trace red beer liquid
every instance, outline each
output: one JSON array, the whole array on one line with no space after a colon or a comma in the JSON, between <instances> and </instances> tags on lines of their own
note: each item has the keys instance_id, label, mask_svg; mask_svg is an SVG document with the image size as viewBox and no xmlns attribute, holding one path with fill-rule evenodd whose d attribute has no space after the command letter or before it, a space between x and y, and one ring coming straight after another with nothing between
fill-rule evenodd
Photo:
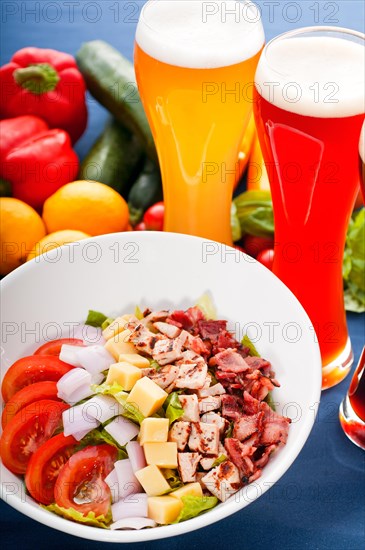
<instances>
[{"instance_id":1,"label":"red beer liquid","mask_svg":"<svg viewBox=\"0 0 365 550\"><path fill-rule=\"evenodd\" d=\"M275 255L273 271L294 293L308 313L318 337L323 366L329 365L344 350L347 340L347 329L343 298L342 259L348 223L357 194L359 181L358 165L359 155L359 137L365 114L336 118L325 118L306 116L287 111L265 100L256 89L254 107L256 123L265 162L268 169L275 215Z\"/></svg>"},{"instance_id":2,"label":"red beer liquid","mask_svg":"<svg viewBox=\"0 0 365 550\"><path fill-rule=\"evenodd\" d=\"M354 374L350 387L349 392L349 397L350 403L354 411L359 418L365 423L365 349L362 354L361 359Z\"/></svg>"}]
</instances>

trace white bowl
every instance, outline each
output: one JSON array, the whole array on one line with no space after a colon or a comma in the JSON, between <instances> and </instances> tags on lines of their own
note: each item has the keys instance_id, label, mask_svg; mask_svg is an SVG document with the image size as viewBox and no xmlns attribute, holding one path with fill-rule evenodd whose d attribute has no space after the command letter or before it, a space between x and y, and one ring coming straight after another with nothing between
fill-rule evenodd
<instances>
[{"instance_id":1,"label":"white bowl","mask_svg":"<svg viewBox=\"0 0 365 550\"><path fill-rule=\"evenodd\" d=\"M134 310L136 304L153 308L185 308L193 305L202 294L208 291L213 298L220 318L227 318L238 337L247 331L263 356L271 361L281 386L273 394L279 412L292 418L287 444L272 457L260 478L208 513L183 523L138 531L108 531L71 522L42 509L30 497L25 495L22 481L1 465L2 497L7 503L26 515L48 526L85 539L114 542L132 542L152 540L177 535L203 527L236 512L251 503L269 489L288 469L302 448L311 430L320 398L321 384L321 363L319 350L309 318L293 294L269 271L251 258L223 245L198 238L171 233L135 232L108 235L90 239L57 249L20 267L2 281L1 317L2 321L2 378L10 365L20 357L31 353L42 341L69 334L70 326L85 319L88 309L100 310L111 316Z\"/></svg>"}]
</instances>

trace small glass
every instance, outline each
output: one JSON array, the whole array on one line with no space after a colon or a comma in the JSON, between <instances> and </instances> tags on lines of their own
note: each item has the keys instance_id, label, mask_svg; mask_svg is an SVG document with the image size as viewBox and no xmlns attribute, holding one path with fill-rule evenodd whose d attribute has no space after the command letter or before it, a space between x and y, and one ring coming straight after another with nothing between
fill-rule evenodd
<instances>
[{"instance_id":1,"label":"small glass","mask_svg":"<svg viewBox=\"0 0 365 550\"><path fill-rule=\"evenodd\" d=\"M354 373L349 389L340 406L339 411L339 417L342 428L350 440L365 451L365 347L364 347L357 367Z\"/></svg>"}]
</instances>

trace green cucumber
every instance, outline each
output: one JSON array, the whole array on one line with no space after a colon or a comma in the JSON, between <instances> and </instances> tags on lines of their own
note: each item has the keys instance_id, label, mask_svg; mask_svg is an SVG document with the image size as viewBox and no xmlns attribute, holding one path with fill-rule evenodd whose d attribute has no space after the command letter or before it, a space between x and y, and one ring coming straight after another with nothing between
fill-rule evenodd
<instances>
[{"instance_id":1,"label":"green cucumber","mask_svg":"<svg viewBox=\"0 0 365 550\"><path fill-rule=\"evenodd\" d=\"M12 195L12 190L11 183L8 181L2 178L0 178L0 197L11 197Z\"/></svg>"},{"instance_id":2,"label":"green cucumber","mask_svg":"<svg viewBox=\"0 0 365 550\"><path fill-rule=\"evenodd\" d=\"M157 162L157 155L152 135L140 98L137 87L134 70L132 63L123 56L114 48L104 41L97 40L84 43L76 55L77 64L84 78L89 91L104 107L110 111L119 122L139 137L149 157Z\"/></svg>"},{"instance_id":3,"label":"green cucumber","mask_svg":"<svg viewBox=\"0 0 365 550\"><path fill-rule=\"evenodd\" d=\"M107 124L103 132L94 144L80 166L79 179L86 180L94 180L105 184L113 188L123 196L127 197L132 184L140 172L143 165L144 155L144 150L139 139L127 129L121 126L115 119L111 119Z\"/></svg>"},{"instance_id":4,"label":"green cucumber","mask_svg":"<svg viewBox=\"0 0 365 550\"><path fill-rule=\"evenodd\" d=\"M128 196L128 203L130 215L130 222L133 226L140 222L145 211L151 206L157 202L161 201L163 197L160 171L154 163L148 159L143 170L132 187Z\"/></svg>"}]
</instances>

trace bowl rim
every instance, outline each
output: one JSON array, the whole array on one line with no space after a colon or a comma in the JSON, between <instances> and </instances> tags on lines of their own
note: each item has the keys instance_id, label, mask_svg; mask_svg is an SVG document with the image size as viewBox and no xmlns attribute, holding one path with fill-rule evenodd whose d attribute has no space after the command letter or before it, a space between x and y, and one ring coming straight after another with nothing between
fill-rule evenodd
<instances>
[{"instance_id":1,"label":"bowl rim","mask_svg":"<svg viewBox=\"0 0 365 550\"><path fill-rule=\"evenodd\" d=\"M312 414L307 414L300 432L297 436L295 446L288 456L284 455L271 472L272 481L264 485L260 483L261 478L242 488L236 495L240 496L237 503L234 495L229 499L208 512L184 522L154 528L138 530L107 530L70 521L42 508L27 496L25 500L16 495L6 494L4 484L0 484L0 496L6 503L23 514L49 527L80 538L103 542L118 543L146 542L181 535L210 525L240 511L252 502L258 499L278 481L286 472L296 459L308 438L316 419L321 395L321 357L318 343L313 338L313 352L318 368L313 370L313 376L317 375L317 380L313 383L317 390L311 397L313 401ZM175 233L148 231L133 233L132 240L151 242L156 245L156 240L175 240L213 243L221 247L225 247L245 257L247 264L254 264L275 278L290 294L296 305L297 311L310 323L309 318L303 307L293 293L271 271L248 255L230 247L211 240L199 237ZM7 286L39 265L45 264L48 258L52 259L58 253L56 248L22 265L3 278L0 282L1 292L5 292ZM124 232L96 236L80 241L83 245L93 242L98 242L101 246L112 239L127 240L131 238L131 232ZM258 485L260 490L260 495L250 495ZM70 243L60 248L79 246L78 243ZM21 483L21 477L17 476Z\"/></svg>"}]
</instances>

